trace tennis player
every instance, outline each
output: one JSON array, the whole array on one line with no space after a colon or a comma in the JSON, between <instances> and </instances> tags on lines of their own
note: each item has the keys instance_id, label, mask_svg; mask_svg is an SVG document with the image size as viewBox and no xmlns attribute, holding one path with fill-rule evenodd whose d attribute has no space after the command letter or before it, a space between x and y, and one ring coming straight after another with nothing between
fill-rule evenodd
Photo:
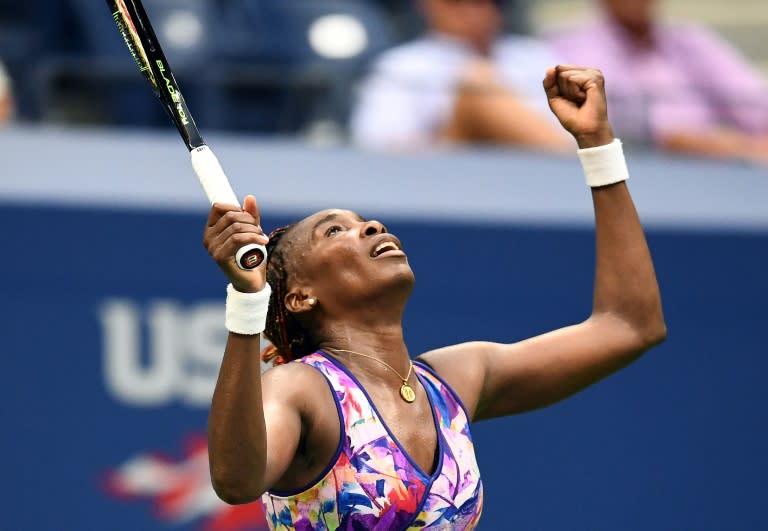
<instances>
[{"instance_id":1,"label":"tennis player","mask_svg":"<svg viewBox=\"0 0 768 531\"><path fill-rule=\"evenodd\" d=\"M470 421L499 417L543 407L568 397L632 362L666 336L659 291L650 254L626 182L628 175L620 141L614 138L608 119L603 76L598 70L560 65L547 71L544 86L551 110L577 142L588 185L592 187L597 239L596 274L592 314L583 322L513 344L469 342L427 352L412 360L403 336L401 319L415 279L399 240L377 221L367 220L348 210L323 210L270 235L268 264L250 272L239 270L231 257L245 243L267 243L253 195L246 198L243 209L214 204L205 229L204 243L229 280L225 323L230 332L209 417L209 451L213 486L223 500L235 504L262 500L272 529L473 529L482 511L483 488L470 433ZM278 365L260 375L259 336L263 332L275 346L266 356Z\"/></svg>"}]
</instances>

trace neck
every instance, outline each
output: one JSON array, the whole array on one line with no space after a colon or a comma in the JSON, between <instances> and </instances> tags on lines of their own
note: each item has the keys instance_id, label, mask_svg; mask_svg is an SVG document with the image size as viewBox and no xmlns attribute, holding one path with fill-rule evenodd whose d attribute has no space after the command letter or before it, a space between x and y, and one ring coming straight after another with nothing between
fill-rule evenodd
<instances>
[{"instance_id":1,"label":"neck","mask_svg":"<svg viewBox=\"0 0 768 531\"><path fill-rule=\"evenodd\" d=\"M407 374L410 361L409 353L406 347L400 322L395 324L359 327L358 323L345 321L337 324L329 334L325 336L323 340L318 342L319 348L325 349L336 355L335 350L349 351L375 357L391 366L402 375ZM384 380L391 383L392 376L373 360L347 352L337 353L351 369L356 369L361 373L379 380Z\"/></svg>"},{"instance_id":2,"label":"neck","mask_svg":"<svg viewBox=\"0 0 768 531\"><path fill-rule=\"evenodd\" d=\"M331 350L335 349L348 350L374 356L404 374L408 370L409 357L403 334L402 321L406 303L413 286L412 280L397 286L390 286L377 297L370 297L357 305L351 301L337 299L333 308L328 308L319 321L313 335L318 348ZM351 368L358 367L365 373L383 378L388 376L375 361L358 356L344 354L345 363Z\"/></svg>"},{"instance_id":3,"label":"neck","mask_svg":"<svg viewBox=\"0 0 768 531\"><path fill-rule=\"evenodd\" d=\"M404 347L402 323L406 303L412 289L413 282L397 286L389 286L377 296L371 296L360 299L344 299L337 297L326 307L320 307L322 313L314 324L314 339L318 345L355 350L360 350L355 346L390 350L393 348Z\"/></svg>"},{"instance_id":4,"label":"neck","mask_svg":"<svg viewBox=\"0 0 768 531\"><path fill-rule=\"evenodd\" d=\"M487 39L475 39L449 31L437 28L433 28L430 30L432 35L444 39L450 40L481 56L489 56L495 38Z\"/></svg>"},{"instance_id":5,"label":"neck","mask_svg":"<svg viewBox=\"0 0 768 531\"><path fill-rule=\"evenodd\" d=\"M389 359L396 361L408 358L408 352L404 340L402 327L399 322L397 325L369 327L360 327L353 323L346 322L334 328L333 332L324 337L325 338L317 343L322 348L350 350L376 356L389 363Z\"/></svg>"},{"instance_id":6,"label":"neck","mask_svg":"<svg viewBox=\"0 0 768 531\"><path fill-rule=\"evenodd\" d=\"M633 44L641 48L645 48L650 47L653 43L653 26L651 22L635 24L622 21L616 18L613 18L614 22L621 28Z\"/></svg>"}]
</instances>

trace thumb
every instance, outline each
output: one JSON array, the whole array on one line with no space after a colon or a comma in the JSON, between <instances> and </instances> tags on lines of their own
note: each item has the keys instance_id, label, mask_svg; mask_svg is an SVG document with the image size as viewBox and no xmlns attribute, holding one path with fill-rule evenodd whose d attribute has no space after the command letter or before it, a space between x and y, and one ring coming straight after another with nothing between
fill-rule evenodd
<instances>
[{"instance_id":1,"label":"thumb","mask_svg":"<svg viewBox=\"0 0 768 531\"><path fill-rule=\"evenodd\" d=\"M249 194L245 196L243 204L243 210L250 214L256 219L257 223L260 223L260 213L257 202L255 196Z\"/></svg>"}]
</instances>

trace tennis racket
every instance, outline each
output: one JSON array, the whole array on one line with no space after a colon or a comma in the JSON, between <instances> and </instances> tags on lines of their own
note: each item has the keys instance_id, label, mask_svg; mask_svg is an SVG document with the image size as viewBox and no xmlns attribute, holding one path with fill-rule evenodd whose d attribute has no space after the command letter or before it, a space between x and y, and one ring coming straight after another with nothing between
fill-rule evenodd
<instances>
[{"instance_id":1,"label":"tennis racket","mask_svg":"<svg viewBox=\"0 0 768 531\"><path fill-rule=\"evenodd\" d=\"M192 166L211 204L215 203L236 205L240 204L216 156L203 139L193 119L140 0L106 0L118 29L138 68L147 80L179 132L190 153ZM262 245L248 243L236 252L235 258L239 268L248 270L259 266L267 256L266 248Z\"/></svg>"}]
</instances>

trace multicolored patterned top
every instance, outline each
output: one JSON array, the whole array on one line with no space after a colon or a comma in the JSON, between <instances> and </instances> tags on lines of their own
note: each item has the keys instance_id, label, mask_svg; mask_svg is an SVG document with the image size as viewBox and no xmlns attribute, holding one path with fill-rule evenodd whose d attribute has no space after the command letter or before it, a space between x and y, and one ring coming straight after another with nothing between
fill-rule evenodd
<instances>
[{"instance_id":1,"label":"multicolored patterned top","mask_svg":"<svg viewBox=\"0 0 768 531\"><path fill-rule=\"evenodd\" d=\"M336 455L317 481L305 488L292 492L270 491L261 496L268 522L272 530L374 530L379 531L429 529L434 530L472 530L477 525L482 509L483 490L469 427L469 417L459 399L443 380L426 365L414 361L414 371L425 389L432 408L438 439L438 461L433 474L425 473L412 459L394 437L359 381L340 363L331 356L321 351L297 360L316 368L325 376L334 395L342 431Z\"/></svg>"}]
</instances>

